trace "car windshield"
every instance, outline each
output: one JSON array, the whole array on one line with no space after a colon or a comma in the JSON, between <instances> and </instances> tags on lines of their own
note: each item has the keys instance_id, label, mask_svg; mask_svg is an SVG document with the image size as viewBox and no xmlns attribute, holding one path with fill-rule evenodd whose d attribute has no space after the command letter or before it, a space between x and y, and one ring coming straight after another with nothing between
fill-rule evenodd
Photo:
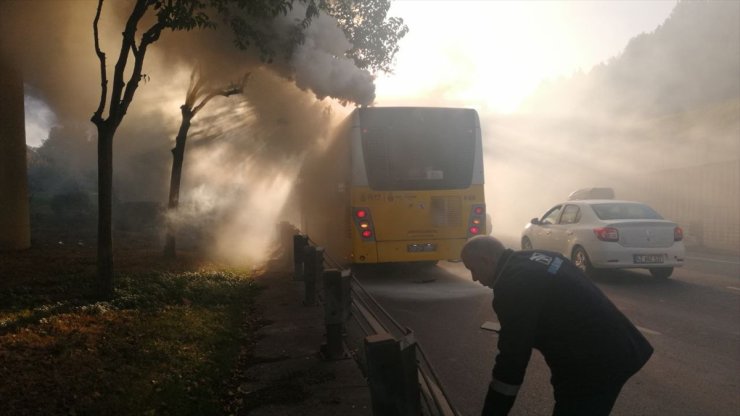
<instances>
[{"instance_id":1,"label":"car windshield","mask_svg":"<svg viewBox=\"0 0 740 416\"><path fill-rule=\"evenodd\" d=\"M638 203L601 203L597 204L590 204L599 219L604 220L631 219L664 219L657 212L647 205Z\"/></svg>"}]
</instances>

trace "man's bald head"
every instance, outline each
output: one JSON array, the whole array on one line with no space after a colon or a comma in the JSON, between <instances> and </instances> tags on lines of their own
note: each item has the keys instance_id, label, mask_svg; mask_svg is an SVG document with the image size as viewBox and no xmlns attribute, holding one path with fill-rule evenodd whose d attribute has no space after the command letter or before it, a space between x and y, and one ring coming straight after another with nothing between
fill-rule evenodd
<instances>
[{"instance_id":1,"label":"man's bald head","mask_svg":"<svg viewBox=\"0 0 740 416\"><path fill-rule=\"evenodd\" d=\"M489 236L477 236L470 239L463 247L461 251L461 258L466 268L470 270L474 281L477 281L486 286L492 287L496 276L494 275L499 259L506 249L502 243L496 238Z\"/></svg>"},{"instance_id":2,"label":"man's bald head","mask_svg":"<svg viewBox=\"0 0 740 416\"><path fill-rule=\"evenodd\" d=\"M497 257L505 251L504 245L497 239L491 236L482 235L480 236L476 236L467 241L463 247L461 253L461 258L465 258L467 256L471 256L492 255Z\"/></svg>"}]
</instances>

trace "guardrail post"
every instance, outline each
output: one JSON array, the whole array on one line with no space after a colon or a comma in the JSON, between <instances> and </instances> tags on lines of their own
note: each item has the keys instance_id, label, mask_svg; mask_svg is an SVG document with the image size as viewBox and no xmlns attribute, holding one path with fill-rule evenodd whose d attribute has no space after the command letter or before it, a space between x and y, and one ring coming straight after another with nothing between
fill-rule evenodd
<instances>
[{"instance_id":1,"label":"guardrail post","mask_svg":"<svg viewBox=\"0 0 740 416\"><path fill-rule=\"evenodd\" d=\"M388 333L381 333L366 337L364 344L367 363L368 381L370 389L373 415L380 416L417 416L421 414L420 390L418 379L418 369L416 359L416 345L414 341L402 343L395 339ZM409 336L406 341L413 338Z\"/></svg>"},{"instance_id":2,"label":"guardrail post","mask_svg":"<svg viewBox=\"0 0 740 416\"><path fill-rule=\"evenodd\" d=\"M308 241L308 236L300 234L293 235L293 249L294 271L293 280L303 280L304 270L304 254L305 248L309 246Z\"/></svg>"},{"instance_id":3,"label":"guardrail post","mask_svg":"<svg viewBox=\"0 0 740 416\"><path fill-rule=\"evenodd\" d=\"M323 273L323 257L324 249L320 247L309 246L304 249L304 273L305 291L304 304L307 306L313 306L316 302L316 284L317 278Z\"/></svg>"},{"instance_id":4,"label":"guardrail post","mask_svg":"<svg viewBox=\"0 0 740 416\"><path fill-rule=\"evenodd\" d=\"M278 262L278 266L282 269L287 270L291 265L291 246L293 243L293 236L297 233L297 229L288 222L286 221L282 221L277 224L276 229L277 235L276 240L279 251L279 257L273 259Z\"/></svg>"},{"instance_id":5,"label":"guardrail post","mask_svg":"<svg viewBox=\"0 0 740 416\"><path fill-rule=\"evenodd\" d=\"M405 337L400 343L401 368L400 369L403 387L398 394L402 411L402 414L408 416L421 414L421 399L418 370L418 362L416 356L416 342L412 331L408 330Z\"/></svg>"},{"instance_id":6,"label":"guardrail post","mask_svg":"<svg viewBox=\"0 0 740 416\"><path fill-rule=\"evenodd\" d=\"M340 271L336 269L331 269L323 272L324 300L324 306L327 342L322 348L324 355L327 359L334 360L346 358L343 340L344 325L349 317L350 305L350 280L351 276L349 270Z\"/></svg>"},{"instance_id":7,"label":"guardrail post","mask_svg":"<svg viewBox=\"0 0 740 416\"><path fill-rule=\"evenodd\" d=\"M350 269L343 269L341 273L341 291L342 319L342 323L343 327L346 324L350 317L352 309L352 305L351 288L353 276Z\"/></svg>"}]
</instances>

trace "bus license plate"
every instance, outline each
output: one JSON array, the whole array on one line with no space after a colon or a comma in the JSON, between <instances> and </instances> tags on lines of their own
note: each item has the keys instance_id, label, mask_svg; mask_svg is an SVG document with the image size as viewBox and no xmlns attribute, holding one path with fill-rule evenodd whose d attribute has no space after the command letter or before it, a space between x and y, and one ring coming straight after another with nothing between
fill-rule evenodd
<instances>
[{"instance_id":1,"label":"bus license plate","mask_svg":"<svg viewBox=\"0 0 740 416\"><path fill-rule=\"evenodd\" d=\"M407 247L407 251L410 252L432 252L436 251L436 244L430 243L422 243L420 244L408 244Z\"/></svg>"},{"instance_id":2,"label":"bus license plate","mask_svg":"<svg viewBox=\"0 0 740 416\"><path fill-rule=\"evenodd\" d=\"M664 262L664 255L634 255L634 264L660 264Z\"/></svg>"}]
</instances>

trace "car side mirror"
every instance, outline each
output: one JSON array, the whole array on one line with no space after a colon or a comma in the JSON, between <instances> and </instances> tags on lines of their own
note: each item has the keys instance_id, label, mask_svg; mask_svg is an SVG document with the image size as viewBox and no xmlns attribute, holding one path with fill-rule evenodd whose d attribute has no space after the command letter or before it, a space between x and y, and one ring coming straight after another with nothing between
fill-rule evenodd
<instances>
[{"instance_id":1,"label":"car side mirror","mask_svg":"<svg viewBox=\"0 0 740 416\"><path fill-rule=\"evenodd\" d=\"M538 218L532 218L531 220L531 224L538 225L540 224L540 222Z\"/></svg>"}]
</instances>

